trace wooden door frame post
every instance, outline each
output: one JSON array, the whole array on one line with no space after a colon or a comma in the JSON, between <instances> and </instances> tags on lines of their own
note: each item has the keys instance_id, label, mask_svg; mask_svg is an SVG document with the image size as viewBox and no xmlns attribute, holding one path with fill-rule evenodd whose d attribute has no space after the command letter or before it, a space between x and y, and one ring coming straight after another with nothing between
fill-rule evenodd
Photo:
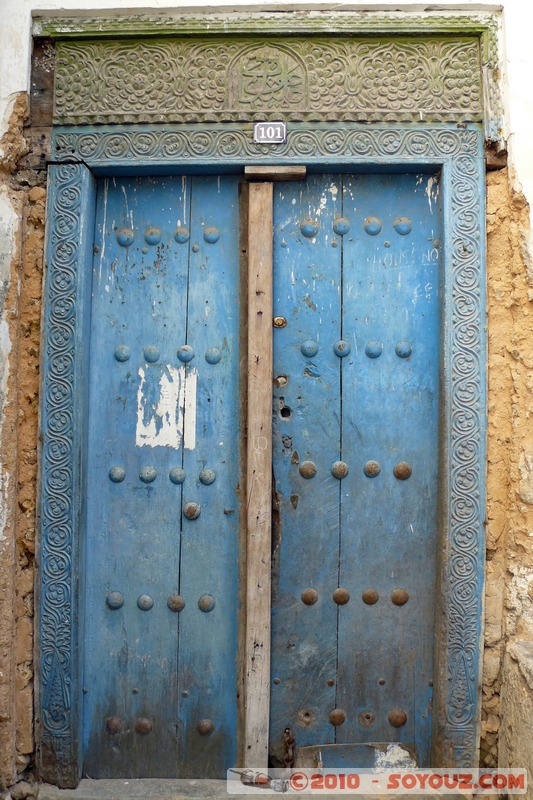
<instances>
[{"instance_id":1,"label":"wooden door frame post","mask_svg":"<svg viewBox=\"0 0 533 800\"><path fill-rule=\"evenodd\" d=\"M270 696L270 625L271 603L271 502L272 480L272 386L273 200L273 186L271 182L258 182L249 184L248 229L248 392L246 495L247 505L246 602L245 669L244 678L244 766L265 769L268 765L268 735Z\"/></svg>"}]
</instances>

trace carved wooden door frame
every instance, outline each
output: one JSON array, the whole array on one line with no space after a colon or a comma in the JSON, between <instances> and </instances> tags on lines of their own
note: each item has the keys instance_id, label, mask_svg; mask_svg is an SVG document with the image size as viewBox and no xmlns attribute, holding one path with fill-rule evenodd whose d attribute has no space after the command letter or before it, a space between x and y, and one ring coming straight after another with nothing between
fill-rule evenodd
<instances>
[{"instance_id":1,"label":"carved wooden door frame","mask_svg":"<svg viewBox=\"0 0 533 800\"><path fill-rule=\"evenodd\" d=\"M441 541L436 639L433 756L434 766L474 766L477 762L479 728L485 498L485 338L484 135L481 122L408 124L381 122L371 125L337 119L330 122L291 122L287 144L272 147L254 144L249 121L214 123L117 124L106 126L58 125L53 134L54 165L50 168L47 220L45 313L44 317L41 421L40 578L38 726L40 778L64 786L76 786L81 768L80 602L82 575L80 537L84 477L83 448L87 398L86 374L92 252L97 175L132 174L242 171L245 165L292 164L319 170L368 171L378 170L441 171L444 240L441 285L441 423L439 524ZM485 24L481 33L489 39L493 28Z\"/></svg>"}]
</instances>

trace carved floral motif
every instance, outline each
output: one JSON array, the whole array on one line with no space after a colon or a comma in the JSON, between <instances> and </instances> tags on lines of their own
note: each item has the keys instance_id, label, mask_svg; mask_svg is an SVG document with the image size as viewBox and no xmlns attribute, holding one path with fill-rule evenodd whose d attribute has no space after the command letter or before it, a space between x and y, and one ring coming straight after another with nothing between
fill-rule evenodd
<instances>
[{"instance_id":1,"label":"carved floral motif","mask_svg":"<svg viewBox=\"0 0 533 800\"><path fill-rule=\"evenodd\" d=\"M285 120L417 121L476 120L482 119L479 41L474 37L420 37L415 41L402 38L359 38L346 36L328 40L320 37L269 39L218 38L179 40L64 42L58 44L55 90L55 122L66 124L109 122L178 121L241 121L282 115Z\"/></svg>"}]
</instances>

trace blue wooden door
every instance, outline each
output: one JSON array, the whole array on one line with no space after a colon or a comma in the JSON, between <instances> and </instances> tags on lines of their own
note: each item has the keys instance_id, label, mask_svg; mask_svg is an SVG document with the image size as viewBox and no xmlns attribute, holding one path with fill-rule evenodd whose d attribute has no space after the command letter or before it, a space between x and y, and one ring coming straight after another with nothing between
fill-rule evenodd
<instances>
[{"instance_id":1,"label":"blue wooden door","mask_svg":"<svg viewBox=\"0 0 533 800\"><path fill-rule=\"evenodd\" d=\"M87 502L85 512L85 605L83 658L84 728L84 775L91 777L221 777L236 761L238 492L240 430L238 388L239 267L238 181L232 177L162 177L100 180L94 253L87 454Z\"/></svg>"},{"instance_id":2,"label":"blue wooden door","mask_svg":"<svg viewBox=\"0 0 533 800\"><path fill-rule=\"evenodd\" d=\"M390 743L402 743L421 765L428 764L431 732L437 521L439 350L439 255L440 249L438 179L436 175L331 175L310 175L306 182L276 184L274 210L274 314L282 318L274 332L273 470L275 482L273 556L272 677L270 733L272 763L284 762L283 731L290 726L302 764L372 766ZM377 742L381 748L364 747Z\"/></svg>"}]
</instances>

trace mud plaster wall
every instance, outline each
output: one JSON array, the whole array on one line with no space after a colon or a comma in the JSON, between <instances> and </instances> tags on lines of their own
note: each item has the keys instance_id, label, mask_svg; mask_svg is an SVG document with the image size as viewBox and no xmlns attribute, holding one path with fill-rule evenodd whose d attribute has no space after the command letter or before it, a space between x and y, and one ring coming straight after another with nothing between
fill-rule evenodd
<instances>
[{"instance_id":1,"label":"mud plaster wall","mask_svg":"<svg viewBox=\"0 0 533 800\"><path fill-rule=\"evenodd\" d=\"M7 393L2 399L2 436L0 454L3 483L2 501L7 501L6 535L1 544L0 589L0 787L8 786L31 765L33 750L33 599L37 463L37 418L39 351L45 199L45 173L18 168L17 163L28 150L22 128L27 115L27 98L22 92L13 103L9 128L0 145L3 156L0 162L0 190L4 199L16 210L21 225L13 234L14 247L10 275L2 287L2 312L11 344L7 375Z\"/></svg>"},{"instance_id":2,"label":"mud plaster wall","mask_svg":"<svg viewBox=\"0 0 533 800\"><path fill-rule=\"evenodd\" d=\"M490 767L498 762L498 738L502 726L510 742L521 733L506 715L513 704L506 698L502 708L502 681L514 659L504 658L507 640L533 640L533 574L530 537L533 526L533 433L530 419L531 377L531 300L533 296L533 278L524 243L528 224L528 209L522 195L510 193L508 172L504 170L487 175L489 339L488 522L486 615L486 641L483 688L482 763ZM17 161L26 151L23 126L27 111L26 95L21 94L14 105L0 166L0 187L22 220L20 231L15 232L15 250L9 279L3 287L3 317L8 325L11 344L7 396L3 408L4 432L0 451L5 480L3 488L11 537L0 543L0 788L11 785L19 774L33 765L33 662L32 655L34 556L37 464L38 380L45 200L45 172L17 168ZM533 690L520 698L520 708L533 708ZM515 680L506 680L505 692L512 695Z\"/></svg>"},{"instance_id":3,"label":"mud plaster wall","mask_svg":"<svg viewBox=\"0 0 533 800\"><path fill-rule=\"evenodd\" d=\"M512 689L509 670L511 663L505 651L517 640L533 641L533 571L532 550L533 522L533 437L531 393L533 382L532 322L533 276L531 261L526 246L529 223L529 210L523 195L510 192L507 170L490 173L487 178L488 313L488 339L489 359L488 382L487 549L485 647L483 677L483 717L481 750L482 762L488 766L496 765L498 756L497 741L501 730L507 736L512 724L508 699ZM531 718L533 708L533 692L520 698L520 705ZM501 706L502 682L505 686L506 702ZM523 734L516 728L515 737Z\"/></svg>"}]
</instances>

